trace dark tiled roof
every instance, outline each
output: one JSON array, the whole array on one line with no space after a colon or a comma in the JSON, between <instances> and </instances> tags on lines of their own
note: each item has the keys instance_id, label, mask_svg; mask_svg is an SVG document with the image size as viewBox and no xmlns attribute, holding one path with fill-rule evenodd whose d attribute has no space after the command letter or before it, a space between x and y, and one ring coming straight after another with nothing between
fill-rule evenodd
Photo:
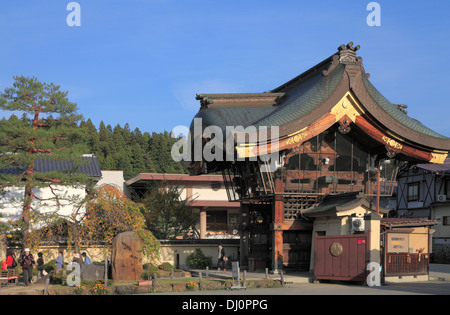
<instances>
[{"instance_id":1,"label":"dark tiled roof","mask_svg":"<svg viewBox=\"0 0 450 315\"><path fill-rule=\"evenodd\" d=\"M70 170L74 167L74 163L70 161L60 161L48 159L35 159L34 162L34 171L41 173L46 173L56 171L66 171ZM81 163L77 171L80 174L85 174L92 177L101 177L102 175L100 167L96 156L83 156L81 159ZM17 168L9 168L7 169L0 169L0 173L13 174L19 174L25 171Z\"/></svg>"},{"instance_id":2,"label":"dark tiled roof","mask_svg":"<svg viewBox=\"0 0 450 315\"><path fill-rule=\"evenodd\" d=\"M241 107L232 107L228 108L224 107L225 108L211 108L199 111L197 115L193 118L201 118L204 126L217 126L221 128L225 131L226 126L239 126L246 127L251 125L255 122L263 118L273 112L277 108L273 107L253 107L249 108Z\"/></svg>"},{"instance_id":3,"label":"dark tiled roof","mask_svg":"<svg viewBox=\"0 0 450 315\"><path fill-rule=\"evenodd\" d=\"M381 225L393 227L394 226L400 227L401 226L429 226L438 224L438 222L437 221L420 218L381 218Z\"/></svg>"},{"instance_id":4,"label":"dark tiled roof","mask_svg":"<svg viewBox=\"0 0 450 315\"><path fill-rule=\"evenodd\" d=\"M304 215L309 216L313 216L316 214L322 214L335 212L352 209L361 205L365 203L365 199L363 195L357 192L353 192L351 193L345 193L337 195L331 195L325 196L323 200L315 207L307 210L303 212Z\"/></svg>"},{"instance_id":5,"label":"dark tiled roof","mask_svg":"<svg viewBox=\"0 0 450 315\"><path fill-rule=\"evenodd\" d=\"M430 163L426 164L418 164L414 166L416 167L433 172L438 173L450 173L450 165L442 164L437 164Z\"/></svg>"},{"instance_id":6,"label":"dark tiled roof","mask_svg":"<svg viewBox=\"0 0 450 315\"><path fill-rule=\"evenodd\" d=\"M226 126L240 126L244 127L251 126L280 126L298 119L311 112L324 101L329 97L339 83L344 72L344 65L339 65L328 75L323 77L322 72L326 67L321 68L317 70L306 79L299 79L283 88L282 92L286 92L284 97L278 106L268 107L231 107L211 108L200 110L194 118L202 118L202 122L204 126L220 126L224 131ZM328 67L328 63L324 64Z\"/></svg>"},{"instance_id":7,"label":"dark tiled roof","mask_svg":"<svg viewBox=\"0 0 450 315\"><path fill-rule=\"evenodd\" d=\"M345 69L344 65L340 64L326 76L322 75L322 71L318 70L316 72L313 76L306 80L300 80L287 87L285 91L286 95L284 99L273 113L267 117L255 123L256 126L281 126L301 118L311 112L315 109L330 96L340 82Z\"/></svg>"},{"instance_id":8,"label":"dark tiled roof","mask_svg":"<svg viewBox=\"0 0 450 315\"><path fill-rule=\"evenodd\" d=\"M366 199L363 193L359 192L352 192L348 193L344 193L336 195L329 195L325 197L322 202L321 202L315 207L305 211L301 213L306 216L314 216L320 214L330 214L342 211L345 211L353 209L359 206L364 206L370 209L370 203ZM380 212L387 212L387 209L380 209Z\"/></svg>"}]
</instances>

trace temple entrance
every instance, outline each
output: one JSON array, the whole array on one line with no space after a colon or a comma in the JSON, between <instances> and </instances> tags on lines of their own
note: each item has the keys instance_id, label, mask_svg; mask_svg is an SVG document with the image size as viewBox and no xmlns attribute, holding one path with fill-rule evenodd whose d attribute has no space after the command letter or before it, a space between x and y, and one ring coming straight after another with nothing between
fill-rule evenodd
<instances>
[{"instance_id":1,"label":"temple entrance","mask_svg":"<svg viewBox=\"0 0 450 315\"><path fill-rule=\"evenodd\" d=\"M249 217L248 262L249 270L263 270L271 267L272 233L270 227L270 223L272 222L271 209L271 204L256 204L249 206Z\"/></svg>"},{"instance_id":2,"label":"temple entrance","mask_svg":"<svg viewBox=\"0 0 450 315\"><path fill-rule=\"evenodd\" d=\"M291 231L283 231L283 268L301 271L308 271L310 266L311 247L312 239L312 235L311 231Z\"/></svg>"}]
</instances>

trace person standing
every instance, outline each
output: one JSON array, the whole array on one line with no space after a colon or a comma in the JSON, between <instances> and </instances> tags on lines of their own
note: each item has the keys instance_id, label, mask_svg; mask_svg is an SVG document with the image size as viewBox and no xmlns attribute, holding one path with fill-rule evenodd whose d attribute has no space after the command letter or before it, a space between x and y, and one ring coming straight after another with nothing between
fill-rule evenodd
<instances>
[{"instance_id":1,"label":"person standing","mask_svg":"<svg viewBox=\"0 0 450 315\"><path fill-rule=\"evenodd\" d=\"M77 263L81 266L83 263L82 258L81 260L80 254L76 253L78 252L73 252L73 258L72 262Z\"/></svg>"},{"instance_id":2,"label":"person standing","mask_svg":"<svg viewBox=\"0 0 450 315\"><path fill-rule=\"evenodd\" d=\"M26 286L29 286L31 283L33 266L35 263L33 256L31 253L29 248L25 248L25 250L20 260L20 264L22 268L24 281Z\"/></svg>"},{"instance_id":3,"label":"person standing","mask_svg":"<svg viewBox=\"0 0 450 315\"><path fill-rule=\"evenodd\" d=\"M14 269L16 267L17 263L15 259L16 259L15 255L12 249L8 249L7 252L7 256L6 261L7 269Z\"/></svg>"},{"instance_id":4,"label":"person standing","mask_svg":"<svg viewBox=\"0 0 450 315\"><path fill-rule=\"evenodd\" d=\"M58 257L56 259L56 272L61 271L62 271L63 267L63 252L61 251L58 252Z\"/></svg>"},{"instance_id":5,"label":"person standing","mask_svg":"<svg viewBox=\"0 0 450 315\"><path fill-rule=\"evenodd\" d=\"M222 264L223 271L225 274L226 270L226 263L227 259L224 248L223 248L221 244L219 244L218 247L218 272L220 272L220 268Z\"/></svg>"},{"instance_id":6,"label":"person standing","mask_svg":"<svg viewBox=\"0 0 450 315\"><path fill-rule=\"evenodd\" d=\"M84 257L84 264L87 265L93 264L89 257L87 256L86 252L84 252L80 255L83 257Z\"/></svg>"},{"instance_id":7,"label":"person standing","mask_svg":"<svg viewBox=\"0 0 450 315\"><path fill-rule=\"evenodd\" d=\"M39 276L42 277L44 276L43 272L44 270L44 266L43 253L41 252L38 253L37 265L37 269L39 272Z\"/></svg>"}]
</instances>

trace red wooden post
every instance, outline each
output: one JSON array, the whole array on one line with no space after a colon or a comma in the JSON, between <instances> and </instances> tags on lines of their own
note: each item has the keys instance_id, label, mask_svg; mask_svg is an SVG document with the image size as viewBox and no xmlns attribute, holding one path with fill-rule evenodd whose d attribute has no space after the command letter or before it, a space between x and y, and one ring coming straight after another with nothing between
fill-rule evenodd
<instances>
[{"instance_id":1,"label":"red wooden post","mask_svg":"<svg viewBox=\"0 0 450 315\"><path fill-rule=\"evenodd\" d=\"M379 205L380 199L380 169L378 168L376 168L377 175L376 180L377 178L377 187L376 204L376 213L379 214L379 209L380 209Z\"/></svg>"},{"instance_id":2,"label":"red wooden post","mask_svg":"<svg viewBox=\"0 0 450 315\"><path fill-rule=\"evenodd\" d=\"M278 267L279 261L283 262L283 232L281 226L283 222L283 202L284 198L282 194L281 187L282 183L280 178L275 179L275 200L273 208L273 250L272 248L273 256L273 262L272 260L273 271L276 272L278 271Z\"/></svg>"}]
</instances>

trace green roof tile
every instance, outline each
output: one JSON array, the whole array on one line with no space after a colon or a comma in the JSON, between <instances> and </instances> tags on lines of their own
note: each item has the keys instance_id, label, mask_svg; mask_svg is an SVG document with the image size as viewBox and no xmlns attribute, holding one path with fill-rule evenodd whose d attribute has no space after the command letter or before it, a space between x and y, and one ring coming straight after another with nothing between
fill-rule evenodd
<instances>
[{"instance_id":1,"label":"green roof tile","mask_svg":"<svg viewBox=\"0 0 450 315\"><path fill-rule=\"evenodd\" d=\"M261 126L280 126L301 118L310 113L329 97L335 89L340 81L345 68L344 65L339 64L331 73L326 76L323 76L320 70L315 76L304 82L300 81L286 89L286 96L275 112L274 112L269 116L257 122L256 125Z\"/></svg>"}]
</instances>

